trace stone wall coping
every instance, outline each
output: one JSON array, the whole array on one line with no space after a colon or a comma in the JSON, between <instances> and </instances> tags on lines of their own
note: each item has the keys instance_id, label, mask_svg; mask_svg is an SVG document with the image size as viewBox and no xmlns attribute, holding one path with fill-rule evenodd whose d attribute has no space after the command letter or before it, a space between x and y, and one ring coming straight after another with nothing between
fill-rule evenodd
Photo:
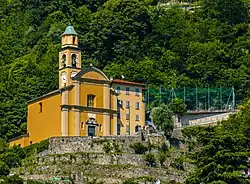
<instances>
[{"instance_id":1,"label":"stone wall coping","mask_svg":"<svg viewBox=\"0 0 250 184\"><path fill-rule=\"evenodd\" d=\"M51 141L56 140L119 140L130 139L134 139L138 138L139 140L140 136L138 135L127 135L123 136L106 136L98 137L82 136L61 136L55 137L51 137L47 140L53 140ZM146 136L153 137L162 137L162 135L156 134L150 134L152 135L148 135Z\"/></svg>"}]
</instances>

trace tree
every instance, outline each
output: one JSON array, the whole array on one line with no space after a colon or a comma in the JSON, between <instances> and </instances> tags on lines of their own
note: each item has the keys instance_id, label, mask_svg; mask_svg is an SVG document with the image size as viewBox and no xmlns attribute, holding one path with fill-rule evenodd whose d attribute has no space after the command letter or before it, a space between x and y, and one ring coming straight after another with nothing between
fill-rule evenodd
<instances>
[{"instance_id":1,"label":"tree","mask_svg":"<svg viewBox=\"0 0 250 184\"><path fill-rule=\"evenodd\" d=\"M0 176L5 176L9 174L9 168L6 163L0 160Z\"/></svg>"},{"instance_id":2,"label":"tree","mask_svg":"<svg viewBox=\"0 0 250 184\"><path fill-rule=\"evenodd\" d=\"M173 113L178 115L183 116L187 111L187 107L182 99L178 98L174 98L176 99L172 99L168 105L169 109L171 109Z\"/></svg>"},{"instance_id":3,"label":"tree","mask_svg":"<svg viewBox=\"0 0 250 184\"><path fill-rule=\"evenodd\" d=\"M216 18L223 22L227 22L230 24L238 24L243 22L247 20L248 16L248 9L247 1L239 0L217 0L211 1L207 0L203 0L202 3L203 8L202 9L202 13L204 13L207 17Z\"/></svg>"},{"instance_id":4,"label":"tree","mask_svg":"<svg viewBox=\"0 0 250 184\"><path fill-rule=\"evenodd\" d=\"M241 111L236 115L216 126L210 127L194 127L188 128L183 130L183 135L191 141L191 143L196 145L191 151L194 153L191 157L196 160L196 168L194 173L190 175L186 182L190 184L209 183L225 183L246 184L250 182L250 180L243 177L242 170L247 169L250 167L249 159L250 155L249 135L250 129L250 101L248 101L242 108L241 106Z\"/></svg>"},{"instance_id":5,"label":"tree","mask_svg":"<svg viewBox=\"0 0 250 184\"><path fill-rule=\"evenodd\" d=\"M152 109L152 118L154 123L160 130L164 131L164 132L166 136L170 136L171 133L173 129L173 113L169 108L167 105L163 104L159 106Z\"/></svg>"}]
</instances>

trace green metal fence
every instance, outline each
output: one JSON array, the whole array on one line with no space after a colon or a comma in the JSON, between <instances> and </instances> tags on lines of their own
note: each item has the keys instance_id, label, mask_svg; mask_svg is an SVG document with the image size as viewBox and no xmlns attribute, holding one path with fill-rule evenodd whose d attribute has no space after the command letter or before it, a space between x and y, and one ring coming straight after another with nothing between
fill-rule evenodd
<instances>
[{"instance_id":1,"label":"green metal fence","mask_svg":"<svg viewBox=\"0 0 250 184\"><path fill-rule=\"evenodd\" d=\"M150 107L151 103L157 100L163 103L167 103L172 99L176 98L180 98L184 101L187 106L188 110L194 110L198 111L205 110L230 110L235 109L236 105L239 101L236 97L234 88L221 88L223 87L217 88L191 88L187 87L181 88L177 88L167 89L161 86L158 89L154 88L150 88L148 87L146 92L145 95L145 100L147 104L147 108L150 109Z\"/></svg>"}]
</instances>

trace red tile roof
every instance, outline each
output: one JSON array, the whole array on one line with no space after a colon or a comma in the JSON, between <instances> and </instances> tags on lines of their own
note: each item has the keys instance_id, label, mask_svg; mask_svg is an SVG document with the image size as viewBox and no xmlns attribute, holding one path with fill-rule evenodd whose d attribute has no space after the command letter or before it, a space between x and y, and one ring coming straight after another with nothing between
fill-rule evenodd
<instances>
[{"instance_id":1,"label":"red tile roof","mask_svg":"<svg viewBox=\"0 0 250 184\"><path fill-rule=\"evenodd\" d=\"M146 85L142 83L133 82L119 79L115 79L111 82L114 83L119 83L131 85L144 86Z\"/></svg>"}]
</instances>

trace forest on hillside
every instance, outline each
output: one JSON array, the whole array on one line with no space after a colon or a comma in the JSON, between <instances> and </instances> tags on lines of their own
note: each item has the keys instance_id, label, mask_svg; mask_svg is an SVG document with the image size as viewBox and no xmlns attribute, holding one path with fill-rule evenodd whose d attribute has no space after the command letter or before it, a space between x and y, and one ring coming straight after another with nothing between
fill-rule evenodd
<instances>
[{"instance_id":1,"label":"forest on hillside","mask_svg":"<svg viewBox=\"0 0 250 184\"><path fill-rule=\"evenodd\" d=\"M118 77L122 75L128 80L146 83L149 87L157 87L161 85L166 88L187 86L192 87L218 86L229 87L234 86L237 94L242 98L248 98L250 86L249 53L250 43L249 39L250 33L249 24L249 2L245 0L216 0L212 1L202 0L194 3L199 5L195 11L186 11L176 6L171 7L157 6L157 0L0 0L0 7L0 133L0 137L7 140L25 133L26 127L26 119L27 101L58 88L58 54L60 47L60 37L69 23L73 25L79 35L82 52L82 66L87 67L91 63L95 66L105 71L108 76Z\"/></svg>"}]
</instances>

